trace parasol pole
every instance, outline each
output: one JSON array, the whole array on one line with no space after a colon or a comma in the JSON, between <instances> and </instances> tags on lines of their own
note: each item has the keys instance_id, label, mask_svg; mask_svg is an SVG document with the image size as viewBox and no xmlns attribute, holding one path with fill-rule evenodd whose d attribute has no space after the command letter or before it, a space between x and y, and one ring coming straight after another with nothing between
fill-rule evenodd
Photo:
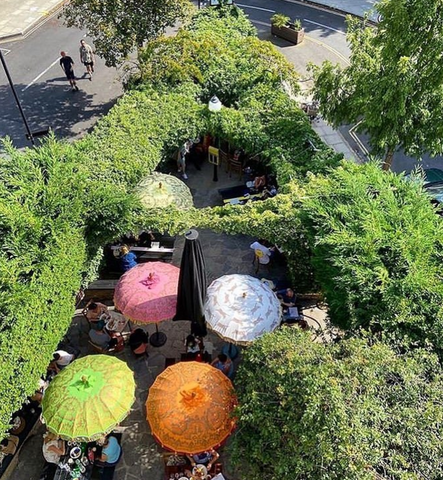
<instances>
[{"instance_id":1,"label":"parasol pole","mask_svg":"<svg viewBox=\"0 0 443 480\"><path fill-rule=\"evenodd\" d=\"M158 322L155 322L156 332L150 336L149 343L154 347L159 347L163 346L166 342L167 341L167 337L165 333L158 330Z\"/></svg>"}]
</instances>

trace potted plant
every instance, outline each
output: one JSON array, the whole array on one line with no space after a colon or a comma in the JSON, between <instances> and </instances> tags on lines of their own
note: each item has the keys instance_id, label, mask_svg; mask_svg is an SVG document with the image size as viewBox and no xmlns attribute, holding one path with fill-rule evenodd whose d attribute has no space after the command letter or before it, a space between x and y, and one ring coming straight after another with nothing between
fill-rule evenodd
<instances>
[{"instance_id":1,"label":"potted plant","mask_svg":"<svg viewBox=\"0 0 443 480\"><path fill-rule=\"evenodd\" d=\"M277 13L272 16L271 21L271 33L274 35L289 41L295 44L298 44L302 42L304 38L304 28L302 28L301 20L297 19L291 21L290 17L280 13Z\"/></svg>"}]
</instances>

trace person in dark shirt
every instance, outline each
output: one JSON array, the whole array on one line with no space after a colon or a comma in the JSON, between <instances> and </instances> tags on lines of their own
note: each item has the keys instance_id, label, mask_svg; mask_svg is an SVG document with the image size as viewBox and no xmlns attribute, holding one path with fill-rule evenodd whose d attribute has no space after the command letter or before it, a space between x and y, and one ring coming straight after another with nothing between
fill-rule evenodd
<instances>
[{"instance_id":1,"label":"person in dark shirt","mask_svg":"<svg viewBox=\"0 0 443 480\"><path fill-rule=\"evenodd\" d=\"M74 70L73 71L74 62L72 58L65 53L67 52L61 51L60 65L62 69L65 73L68 80L72 88L72 91L78 91L79 89L77 85L76 84Z\"/></svg>"},{"instance_id":2,"label":"person in dark shirt","mask_svg":"<svg viewBox=\"0 0 443 480\"><path fill-rule=\"evenodd\" d=\"M290 288L289 288L277 291L277 295L283 307L294 307L296 303L296 297L294 291Z\"/></svg>"}]
</instances>

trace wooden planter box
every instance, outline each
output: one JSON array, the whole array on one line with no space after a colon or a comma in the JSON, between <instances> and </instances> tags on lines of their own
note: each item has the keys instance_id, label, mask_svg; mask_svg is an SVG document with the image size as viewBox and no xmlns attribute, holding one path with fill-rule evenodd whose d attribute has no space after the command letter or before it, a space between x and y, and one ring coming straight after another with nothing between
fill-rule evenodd
<instances>
[{"instance_id":1,"label":"wooden planter box","mask_svg":"<svg viewBox=\"0 0 443 480\"><path fill-rule=\"evenodd\" d=\"M296 31L288 27L277 27L271 24L271 34L284 39L292 43L297 44L301 43L304 38L304 29Z\"/></svg>"}]
</instances>

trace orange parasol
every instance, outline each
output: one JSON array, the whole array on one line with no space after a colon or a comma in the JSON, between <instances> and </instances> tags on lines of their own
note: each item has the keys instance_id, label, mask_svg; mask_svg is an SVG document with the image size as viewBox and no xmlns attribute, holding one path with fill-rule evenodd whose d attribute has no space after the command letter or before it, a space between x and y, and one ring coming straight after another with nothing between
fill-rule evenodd
<instances>
[{"instance_id":1,"label":"orange parasol","mask_svg":"<svg viewBox=\"0 0 443 480\"><path fill-rule=\"evenodd\" d=\"M220 371L208 364L196 362L181 362L168 368L158 376L150 389L146 403L147 417L153 435L163 447L178 453L193 454L200 453L219 446L231 433L235 425L235 420L231 415L236 403L236 399L231 381Z\"/></svg>"}]
</instances>

